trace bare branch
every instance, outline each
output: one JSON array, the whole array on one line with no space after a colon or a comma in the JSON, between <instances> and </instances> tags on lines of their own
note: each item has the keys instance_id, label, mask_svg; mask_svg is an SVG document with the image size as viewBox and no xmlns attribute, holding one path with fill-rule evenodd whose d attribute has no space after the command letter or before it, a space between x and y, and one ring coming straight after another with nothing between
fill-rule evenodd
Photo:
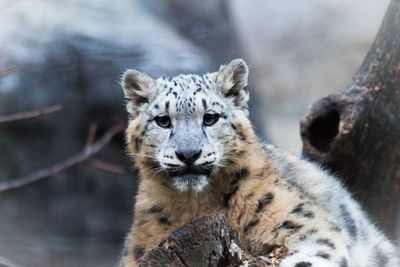
<instances>
[{"instance_id":1,"label":"bare branch","mask_svg":"<svg viewBox=\"0 0 400 267\"><path fill-rule=\"evenodd\" d=\"M2 256L0 256L0 266L4 266L8 267L8 266L12 267L10 266L17 267L23 267L12 260L9 259Z\"/></svg>"},{"instance_id":2,"label":"bare branch","mask_svg":"<svg viewBox=\"0 0 400 267\"><path fill-rule=\"evenodd\" d=\"M125 125L116 125L106 132L103 137L94 143L90 146L86 148L80 153L70 157L63 161L55 164L47 168L39 170L26 176L20 178L12 179L0 182L0 192L2 192L13 189L21 187L53 175L65 170L86 160L92 156L100 151L105 145L109 143L113 136L123 131Z\"/></svg>"},{"instance_id":3,"label":"bare branch","mask_svg":"<svg viewBox=\"0 0 400 267\"><path fill-rule=\"evenodd\" d=\"M97 129L97 124L95 123L91 123L89 128L88 135L86 141L86 143L85 148L89 147L94 141L96 135Z\"/></svg>"},{"instance_id":4,"label":"bare branch","mask_svg":"<svg viewBox=\"0 0 400 267\"><path fill-rule=\"evenodd\" d=\"M7 75L11 73L16 71L16 68L14 67L10 67L2 70L0 70L0 77L6 76Z\"/></svg>"},{"instance_id":5,"label":"bare branch","mask_svg":"<svg viewBox=\"0 0 400 267\"><path fill-rule=\"evenodd\" d=\"M63 106L59 104L54 105L50 106L47 107L29 111L25 112L18 113L0 116L0 123L3 123L8 122L21 120L34 118L53 113L63 110Z\"/></svg>"},{"instance_id":6,"label":"bare branch","mask_svg":"<svg viewBox=\"0 0 400 267\"><path fill-rule=\"evenodd\" d=\"M126 173L124 168L120 165L108 162L103 160L92 158L85 161L85 163L91 167L104 171L109 172L115 174L121 175Z\"/></svg>"}]
</instances>

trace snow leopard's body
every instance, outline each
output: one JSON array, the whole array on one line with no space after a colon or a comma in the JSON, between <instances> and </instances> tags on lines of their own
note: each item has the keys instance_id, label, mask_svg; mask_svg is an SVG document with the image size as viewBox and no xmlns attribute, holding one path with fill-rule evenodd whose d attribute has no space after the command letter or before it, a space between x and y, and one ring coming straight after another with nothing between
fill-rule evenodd
<instances>
[{"instance_id":1,"label":"snow leopard's body","mask_svg":"<svg viewBox=\"0 0 400 267\"><path fill-rule=\"evenodd\" d=\"M271 145L262 145L255 135L247 116L248 91L247 86L248 67L242 60L234 60L226 66L222 66L219 71L202 76L194 75L181 75L168 79L161 78L154 80L138 71L126 71L122 82L131 117L126 134L128 149L138 168L141 179L136 199L134 222L126 243L125 254L122 260L122 266L136 266L146 251L157 246L159 242L177 228L198 217L223 212L236 235L238 244L254 255L267 255L275 245L285 245L289 250L288 256L281 262L281 267L305 267L309 266L328 267L400 267L397 251L387 238L371 224L359 206L336 178L323 171L316 165L285 154Z\"/></svg>"}]
</instances>

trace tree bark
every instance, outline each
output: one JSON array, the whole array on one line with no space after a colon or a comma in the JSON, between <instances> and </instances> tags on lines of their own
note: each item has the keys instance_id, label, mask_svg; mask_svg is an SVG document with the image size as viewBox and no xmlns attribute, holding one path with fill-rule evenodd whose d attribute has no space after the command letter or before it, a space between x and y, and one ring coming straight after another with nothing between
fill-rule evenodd
<instances>
[{"instance_id":1,"label":"tree bark","mask_svg":"<svg viewBox=\"0 0 400 267\"><path fill-rule=\"evenodd\" d=\"M348 187L382 229L394 239L400 203L400 0L392 0L385 15L383 22L375 40L358 71L354 76L352 83L344 93L331 95L314 103L301 122L301 135L303 143L303 156L320 163L342 178Z\"/></svg>"},{"instance_id":2,"label":"tree bark","mask_svg":"<svg viewBox=\"0 0 400 267\"><path fill-rule=\"evenodd\" d=\"M230 230L225 218L221 213L213 217L203 217L181 227L165 240L161 242L160 246L146 253L139 266L143 267L150 266L228 266L220 264L228 260L229 250L231 243Z\"/></svg>"},{"instance_id":3,"label":"tree bark","mask_svg":"<svg viewBox=\"0 0 400 267\"><path fill-rule=\"evenodd\" d=\"M288 250L284 247L278 247L266 256L252 256L236 245L231 231L226 219L222 213L214 215L202 217L191 222L181 227L160 243L159 247L153 249L147 252L140 261L139 266L144 267L170 266L183 267L191 266L196 267L202 267L206 266L213 267L231 267L244 265L250 267L277 267L282 259L286 256Z\"/></svg>"}]
</instances>

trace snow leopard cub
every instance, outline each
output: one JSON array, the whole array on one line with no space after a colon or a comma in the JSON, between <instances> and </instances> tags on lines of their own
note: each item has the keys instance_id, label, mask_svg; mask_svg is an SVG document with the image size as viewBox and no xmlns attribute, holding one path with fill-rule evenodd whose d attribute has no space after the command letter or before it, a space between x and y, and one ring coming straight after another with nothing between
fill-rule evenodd
<instances>
[{"instance_id":1,"label":"snow leopard cub","mask_svg":"<svg viewBox=\"0 0 400 267\"><path fill-rule=\"evenodd\" d=\"M242 59L236 59L214 72L203 75L182 74L175 77L154 79L136 70L127 70L122 79L122 85L127 101L127 107L130 117L126 133L128 150L138 169L140 177L139 191L136 200L133 226L127 238L125 252L122 262L122 266L137 266L145 252L155 247L174 230L196 218L220 212L224 213L231 227L238 237L237 242L247 248L252 255L267 255L275 245L285 245L289 250L288 256L281 262L281 267L400 267L396 249L390 242L368 219L360 207L337 179L313 164L286 154L271 145L264 145L257 139L248 117L248 66Z\"/></svg>"}]
</instances>

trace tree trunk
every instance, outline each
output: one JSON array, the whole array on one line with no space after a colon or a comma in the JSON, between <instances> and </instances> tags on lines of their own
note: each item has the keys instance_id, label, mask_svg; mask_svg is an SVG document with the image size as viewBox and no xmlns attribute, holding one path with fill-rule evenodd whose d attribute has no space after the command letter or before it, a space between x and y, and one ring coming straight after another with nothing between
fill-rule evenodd
<instances>
[{"instance_id":1,"label":"tree trunk","mask_svg":"<svg viewBox=\"0 0 400 267\"><path fill-rule=\"evenodd\" d=\"M396 227L400 202L400 0L392 0L376 38L365 59L346 92L329 96L315 102L301 122L301 135L303 143L303 156L320 163L342 178L348 187L382 229L394 239L396 234Z\"/></svg>"}]
</instances>

